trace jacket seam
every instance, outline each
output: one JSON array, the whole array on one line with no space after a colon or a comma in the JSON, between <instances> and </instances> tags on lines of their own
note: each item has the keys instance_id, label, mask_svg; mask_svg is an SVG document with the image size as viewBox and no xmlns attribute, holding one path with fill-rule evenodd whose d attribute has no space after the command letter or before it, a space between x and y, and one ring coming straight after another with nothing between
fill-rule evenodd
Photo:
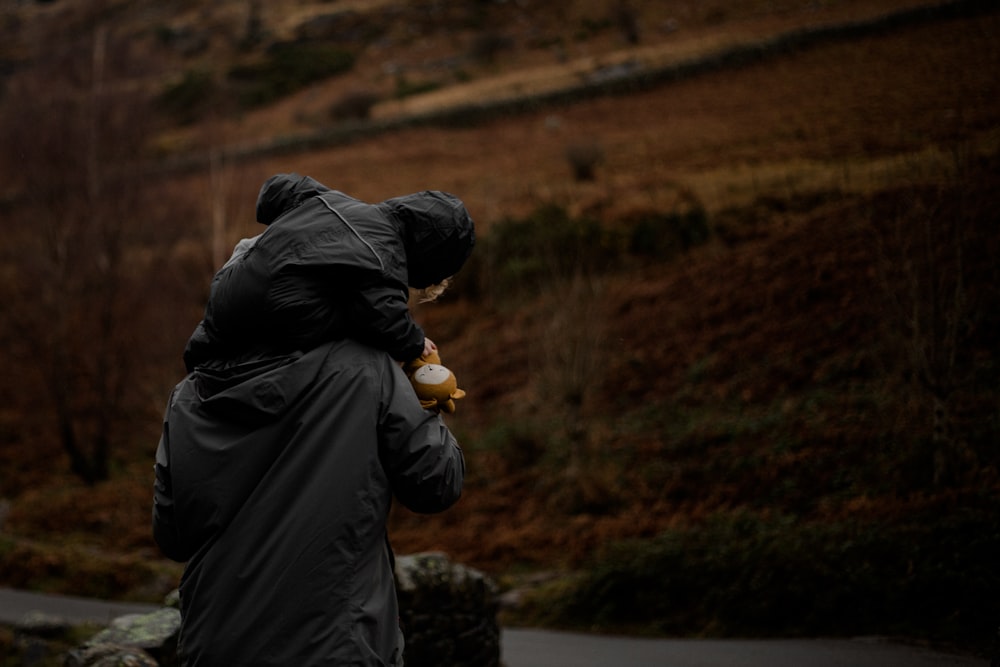
<instances>
[{"instance_id":1,"label":"jacket seam","mask_svg":"<svg viewBox=\"0 0 1000 667\"><path fill-rule=\"evenodd\" d=\"M318 197L325 207L340 219L357 238L368 248L378 261L381 271L385 272L385 266L380 256L373 247L342 214L333 207L322 197Z\"/></svg>"}]
</instances>

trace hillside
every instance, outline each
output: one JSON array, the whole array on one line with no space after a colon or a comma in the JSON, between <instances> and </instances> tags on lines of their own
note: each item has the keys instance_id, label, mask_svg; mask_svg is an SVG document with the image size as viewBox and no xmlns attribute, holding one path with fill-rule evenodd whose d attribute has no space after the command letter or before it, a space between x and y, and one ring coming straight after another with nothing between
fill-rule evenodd
<instances>
[{"instance_id":1,"label":"hillside","mask_svg":"<svg viewBox=\"0 0 1000 667\"><path fill-rule=\"evenodd\" d=\"M159 316L169 360L146 370L145 408L110 480L88 487L68 474L57 446L4 410L0 493L10 503L0 540L4 585L153 599L176 583L177 567L158 559L148 533L151 453L166 392L180 374L177 355L199 315L213 264L208 234L213 205L226 211L223 248L254 232L252 202L265 176L295 170L369 201L430 187L455 192L467 202L482 235L476 258L440 303L420 306L418 316L469 393L450 422L466 450L470 480L457 508L434 518L395 513L391 539L399 552L440 549L513 585L548 574L517 620L671 634L897 634L982 647L1000 615L996 599L998 398L998 116L999 16L982 5L825 38L676 77L560 97L545 87L620 63L686 62L817 26L848 25L920 6L919 2L709 3L646 2L634 17L642 28L637 45L609 16L610 3L568 3L564 13L523 3L464 3L427 18L403 38L397 16L414 17L395 2L300 3L279 22L270 7L261 18L276 39L332 7L382 22L382 37L360 50L353 69L256 109L162 127L153 142L167 166L180 155L198 158L183 170L164 170L158 188L193 195L195 260L173 258L189 284L179 307ZM381 96L354 136L337 130L325 110L362 87ZM214 20L244 27L233 3L185 3L188 12L155 17L176 32ZM568 152L583 145L600 155L593 180L574 179ZM539 97L504 114L470 113L469 103L505 102L511 89ZM490 59L462 60L487 25L503 38ZM402 77L409 86L433 80L434 90L394 98ZM214 42L192 57L219 60L230 53ZM645 591L659 599L644 602L645 619L625 611ZM217 156L204 171L196 168L205 147ZM466 111L436 123L433 115L456 106ZM421 119L369 129L406 113ZM554 574L580 574L578 590ZM275 139L287 148L254 153ZM589 591L591 610L575 602Z\"/></svg>"}]
</instances>

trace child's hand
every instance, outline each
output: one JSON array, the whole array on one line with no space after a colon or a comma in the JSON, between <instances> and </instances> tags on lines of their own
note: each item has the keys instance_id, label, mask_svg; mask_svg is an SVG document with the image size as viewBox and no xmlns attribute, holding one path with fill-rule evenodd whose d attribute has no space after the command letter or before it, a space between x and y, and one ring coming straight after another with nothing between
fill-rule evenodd
<instances>
[{"instance_id":1,"label":"child's hand","mask_svg":"<svg viewBox=\"0 0 1000 667\"><path fill-rule=\"evenodd\" d=\"M436 344L430 339L425 337L423 352L423 356L427 356L434 352L438 349Z\"/></svg>"}]
</instances>

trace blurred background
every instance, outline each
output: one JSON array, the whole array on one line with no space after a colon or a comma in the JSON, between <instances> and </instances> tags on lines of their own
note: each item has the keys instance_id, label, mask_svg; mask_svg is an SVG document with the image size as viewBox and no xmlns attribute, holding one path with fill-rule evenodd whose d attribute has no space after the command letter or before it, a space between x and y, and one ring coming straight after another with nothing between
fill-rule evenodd
<instances>
[{"instance_id":1,"label":"blurred background","mask_svg":"<svg viewBox=\"0 0 1000 667\"><path fill-rule=\"evenodd\" d=\"M473 257L440 302L413 306L467 395L447 420L464 447L470 472L462 502L440 517L393 514L390 534L397 553L438 550L497 579L508 596L503 623L668 636L895 636L986 652L1000 622L1000 261L1000 89L1000 18L995 2L914 0L630 0L298 1L7 0L0 4L0 365L0 586L158 603L178 583L181 567L160 557L150 534L153 458L168 392L183 377L182 348L201 316L211 278L239 239L260 233L253 210L259 185L274 172L299 172L368 202L432 188L461 196L476 220L479 240Z\"/></svg>"}]
</instances>

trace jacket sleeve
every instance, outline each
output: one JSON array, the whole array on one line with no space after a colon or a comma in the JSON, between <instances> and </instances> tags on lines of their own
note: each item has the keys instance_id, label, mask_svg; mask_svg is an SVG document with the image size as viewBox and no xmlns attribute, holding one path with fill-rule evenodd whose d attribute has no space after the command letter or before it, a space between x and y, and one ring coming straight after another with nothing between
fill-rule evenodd
<instances>
[{"instance_id":1,"label":"jacket sleeve","mask_svg":"<svg viewBox=\"0 0 1000 667\"><path fill-rule=\"evenodd\" d=\"M349 311L349 335L359 341L387 352L398 361L410 361L420 356L423 350L425 335L423 330L413 320L408 307L408 295L406 291L398 287L386 284L371 284L361 288L351 300Z\"/></svg>"},{"instance_id":2,"label":"jacket sleeve","mask_svg":"<svg viewBox=\"0 0 1000 667\"><path fill-rule=\"evenodd\" d=\"M455 438L438 414L422 408L411 386L400 368L386 357L386 367L383 374L383 398L379 429L380 456L395 496L406 508L419 513L437 513L445 510L454 504L460 497L464 480L465 466L464 456Z\"/></svg>"},{"instance_id":3,"label":"jacket sleeve","mask_svg":"<svg viewBox=\"0 0 1000 667\"><path fill-rule=\"evenodd\" d=\"M155 472L152 518L153 536L162 553L170 559L180 562L188 560L192 554L183 553L180 545L181 541L175 520L173 490L169 461L169 427L166 419L164 419L163 429L155 457L154 474ZM172 404L173 395L170 400Z\"/></svg>"}]
</instances>

